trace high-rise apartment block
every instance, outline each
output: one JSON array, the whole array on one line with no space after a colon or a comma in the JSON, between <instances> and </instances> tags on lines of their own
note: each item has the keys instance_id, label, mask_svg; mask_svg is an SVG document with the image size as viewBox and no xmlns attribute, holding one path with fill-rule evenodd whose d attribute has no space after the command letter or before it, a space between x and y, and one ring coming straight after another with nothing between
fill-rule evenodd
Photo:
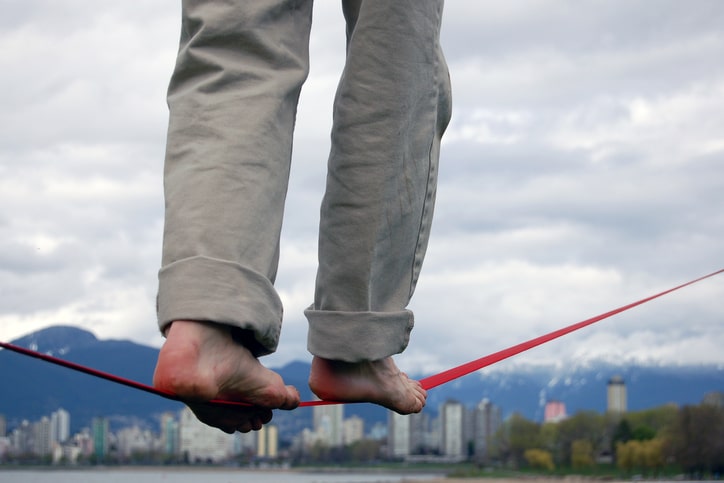
<instances>
[{"instance_id":1,"label":"high-rise apartment block","mask_svg":"<svg viewBox=\"0 0 724 483\"><path fill-rule=\"evenodd\" d=\"M91 433L93 444L93 453L97 461L103 461L108 454L109 448L109 422L107 418L93 418L91 426Z\"/></svg>"},{"instance_id":2,"label":"high-rise apartment block","mask_svg":"<svg viewBox=\"0 0 724 483\"><path fill-rule=\"evenodd\" d=\"M273 459L278 457L279 442L278 431L278 427L274 425L269 424L262 427L261 430L257 431L257 450L256 455L260 458L266 458Z\"/></svg>"},{"instance_id":3,"label":"high-rise apartment block","mask_svg":"<svg viewBox=\"0 0 724 483\"><path fill-rule=\"evenodd\" d=\"M487 399L483 399L473 410L473 429L474 457L477 462L486 462L489 460L491 443L495 434L502 425L502 416L500 408L492 403Z\"/></svg>"},{"instance_id":4,"label":"high-rise apartment block","mask_svg":"<svg viewBox=\"0 0 724 483\"><path fill-rule=\"evenodd\" d=\"M411 454L410 435L410 431L411 415L401 415L393 411L389 411L388 416L388 431L387 440L388 456L394 458L403 458Z\"/></svg>"},{"instance_id":5,"label":"high-rise apartment block","mask_svg":"<svg viewBox=\"0 0 724 483\"><path fill-rule=\"evenodd\" d=\"M161 444L163 453L167 455L176 455L179 451L179 424L173 413L168 412L163 414L162 414L160 422L161 430Z\"/></svg>"},{"instance_id":6,"label":"high-rise apartment block","mask_svg":"<svg viewBox=\"0 0 724 483\"><path fill-rule=\"evenodd\" d=\"M61 408L50 414L50 438L53 443L62 443L66 441L70 438L70 414L64 409Z\"/></svg>"},{"instance_id":7,"label":"high-rise apartment block","mask_svg":"<svg viewBox=\"0 0 724 483\"><path fill-rule=\"evenodd\" d=\"M50 420L46 415L32 425L33 449L33 453L39 455L47 455L51 454L52 447L51 434L51 424Z\"/></svg>"},{"instance_id":8,"label":"high-rise apartment block","mask_svg":"<svg viewBox=\"0 0 724 483\"><path fill-rule=\"evenodd\" d=\"M627 410L627 397L626 386L622 377L620 376L614 376L608 381L607 388L607 412L615 414L624 414Z\"/></svg>"},{"instance_id":9,"label":"high-rise apartment block","mask_svg":"<svg viewBox=\"0 0 724 483\"><path fill-rule=\"evenodd\" d=\"M463 429L465 408L460 402L452 400L447 400L441 407L440 413L441 423L441 443L440 452L444 455L454 459L464 459L467 455L467 450L464 439L464 433Z\"/></svg>"}]
</instances>

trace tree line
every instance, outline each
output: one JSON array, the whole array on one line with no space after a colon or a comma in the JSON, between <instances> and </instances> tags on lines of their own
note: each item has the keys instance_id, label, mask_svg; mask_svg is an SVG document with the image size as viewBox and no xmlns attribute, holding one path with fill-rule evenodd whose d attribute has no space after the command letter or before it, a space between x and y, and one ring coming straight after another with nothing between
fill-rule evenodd
<instances>
[{"instance_id":1,"label":"tree line","mask_svg":"<svg viewBox=\"0 0 724 483\"><path fill-rule=\"evenodd\" d=\"M529 468L547 471L563 468L585 471L604 465L613 465L624 473L656 476L665 470L682 472L693 476L718 475L724 472L724 408L719 404L704 404L680 407L669 405L643 411L618 414L582 411L560 422L543 424L528 420L519 414L511 416L495 435L486 461L478 462L482 464L499 463L512 468Z\"/></svg>"}]
</instances>

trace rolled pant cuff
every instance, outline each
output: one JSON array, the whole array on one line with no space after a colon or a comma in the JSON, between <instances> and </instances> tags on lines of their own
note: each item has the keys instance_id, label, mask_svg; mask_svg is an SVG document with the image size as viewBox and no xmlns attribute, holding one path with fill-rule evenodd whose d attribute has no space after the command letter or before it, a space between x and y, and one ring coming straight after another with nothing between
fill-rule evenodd
<instances>
[{"instance_id":1,"label":"rolled pant cuff","mask_svg":"<svg viewBox=\"0 0 724 483\"><path fill-rule=\"evenodd\" d=\"M314 310L310 308L304 311L309 323L308 342L308 349L313 355L327 359L338 360L355 363L363 361L378 360L401 352L407 347L411 331L414 325L413 313L408 310L396 312L351 312Z\"/></svg>"},{"instance_id":2,"label":"rolled pant cuff","mask_svg":"<svg viewBox=\"0 0 724 483\"><path fill-rule=\"evenodd\" d=\"M167 325L176 320L204 321L227 325L249 331L253 334L256 342L250 349L258 356L275 352L278 343L283 314L282 303L271 282L261 274L233 262L200 256L177 261L162 268L159 273L158 314L159 328L163 331Z\"/></svg>"}]
</instances>

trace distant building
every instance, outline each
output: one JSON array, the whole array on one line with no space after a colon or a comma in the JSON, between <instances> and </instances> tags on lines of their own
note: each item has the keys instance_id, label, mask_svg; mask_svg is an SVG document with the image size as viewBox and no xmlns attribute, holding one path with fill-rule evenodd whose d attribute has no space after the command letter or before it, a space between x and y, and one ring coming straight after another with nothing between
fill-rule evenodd
<instances>
[{"instance_id":1,"label":"distant building","mask_svg":"<svg viewBox=\"0 0 724 483\"><path fill-rule=\"evenodd\" d=\"M440 450L443 455L456 459L464 459L467 455L464 439L463 428L465 408L459 401L449 400L441 406L440 415L442 427L441 430L441 445Z\"/></svg>"},{"instance_id":2,"label":"distant building","mask_svg":"<svg viewBox=\"0 0 724 483\"><path fill-rule=\"evenodd\" d=\"M278 427L274 425L264 425L257 433L257 457L264 458L274 459L278 457L279 440L278 435Z\"/></svg>"},{"instance_id":3,"label":"distant building","mask_svg":"<svg viewBox=\"0 0 724 483\"><path fill-rule=\"evenodd\" d=\"M234 440L234 436L202 423L197 419L189 408L185 408L180 412L179 423L179 450L184 459L190 463L201 462L220 462L229 458L232 453Z\"/></svg>"},{"instance_id":4,"label":"distant building","mask_svg":"<svg viewBox=\"0 0 724 483\"><path fill-rule=\"evenodd\" d=\"M348 445L364 439L364 420L357 416L352 416L352 417L344 419L343 424L343 444Z\"/></svg>"},{"instance_id":5,"label":"distant building","mask_svg":"<svg viewBox=\"0 0 724 483\"><path fill-rule=\"evenodd\" d=\"M10 438L4 436L0 436L0 459L1 461L4 457L9 451L11 447L10 440Z\"/></svg>"},{"instance_id":6,"label":"distant building","mask_svg":"<svg viewBox=\"0 0 724 483\"><path fill-rule=\"evenodd\" d=\"M331 447L338 447L343 445L343 429L344 405L340 404L326 405L314 406L313 411L313 418L314 430L319 441Z\"/></svg>"},{"instance_id":7,"label":"distant building","mask_svg":"<svg viewBox=\"0 0 724 483\"><path fill-rule=\"evenodd\" d=\"M71 438L71 443L80 449L80 454L86 457L88 457L93 454L93 436L92 436L89 428L83 428L80 433L75 434Z\"/></svg>"},{"instance_id":8,"label":"distant building","mask_svg":"<svg viewBox=\"0 0 724 483\"><path fill-rule=\"evenodd\" d=\"M411 415L401 415L393 411L388 411L388 427L387 440L388 456L392 458L403 458L411 454L410 439L410 429Z\"/></svg>"},{"instance_id":9,"label":"distant building","mask_svg":"<svg viewBox=\"0 0 724 483\"><path fill-rule=\"evenodd\" d=\"M702 400L702 404L716 407L720 408L724 407L724 392L710 392L705 394Z\"/></svg>"},{"instance_id":10,"label":"distant building","mask_svg":"<svg viewBox=\"0 0 724 483\"><path fill-rule=\"evenodd\" d=\"M430 430L430 417L424 412L406 415L400 415L390 410L388 414L387 439L387 452L389 457L396 458L406 458L412 455L420 455L429 454L439 448L439 440L438 433L432 433Z\"/></svg>"},{"instance_id":11,"label":"distant building","mask_svg":"<svg viewBox=\"0 0 724 483\"><path fill-rule=\"evenodd\" d=\"M6 419L4 415L0 414L0 438L2 438L6 436L7 426Z\"/></svg>"},{"instance_id":12,"label":"distant building","mask_svg":"<svg viewBox=\"0 0 724 483\"><path fill-rule=\"evenodd\" d=\"M622 377L620 376L614 376L608 381L607 388L607 412L614 414L624 414L627 410L627 397L626 386Z\"/></svg>"},{"instance_id":13,"label":"distant building","mask_svg":"<svg viewBox=\"0 0 724 483\"><path fill-rule=\"evenodd\" d=\"M53 449L52 461L54 465L63 462L67 464L76 464L80 455L82 454L83 450L81 447L77 446L71 442L63 444L56 444Z\"/></svg>"},{"instance_id":14,"label":"distant building","mask_svg":"<svg viewBox=\"0 0 724 483\"><path fill-rule=\"evenodd\" d=\"M33 452L32 441L33 441L32 428L29 421L23 420L19 426L14 429L10 437L11 446L16 454L29 454Z\"/></svg>"},{"instance_id":15,"label":"distant building","mask_svg":"<svg viewBox=\"0 0 724 483\"><path fill-rule=\"evenodd\" d=\"M53 443L51 439L51 423L49 417L43 416L40 421L33 423L32 428L32 437L33 445L32 452L37 455L45 456L51 454Z\"/></svg>"},{"instance_id":16,"label":"distant building","mask_svg":"<svg viewBox=\"0 0 724 483\"><path fill-rule=\"evenodd\" d=\"M50 435L52 443L65 443L70 437L70 414L64 409L61 408L51 414L50 421Z\"/></svg>"},{"instance_id":17,"label":"distant building","mask_svg":"<svg viewBox=\"0 0 724 483\"><path fill-rule=\"evenodd\" d=\"M564 420L567 416L565 403L560 401L552 400L546 403L544 410L544 422L550 422L555 423Z\"/></svg>"},{"instance_id":18,"label":"distant building","mask_svg":"<svg viewBox=\"0 0 724 483\"><path fill-rule=\"evenodd\" d=\"M160 424L161 430L161 442L163 454L172 455L176 455L179 451L179 425L175 418L173 413L167 412L162 415Z\"/></svg>"},{"instance_id":19,"label":"distant building","mask_svg":"<svg viewBox=\"0 0 724 483\"><path fill-rule=\"evenodd\" d=\"M439 433L431 432L431 420L428 414L424 412L410 414L410 448L411 454L431 454L439 448Z\"/></svg>"},{"instance_id":20,"label":"distant building","mask_svg":"<svg viewBox=\"0 0 724 483\"><path fill-rule=\"evenodd\" d=\"M233 454L251 455L256 454L258 439L255 431L249 431L251 432L243 433L237 432L234 434L233 449Z\"/></svg>"},{"instance_id":21,"label":"distant building","mask_svg":"<svg viewBox=\"0 0 724 483\"><path fill-rule=\"evenodd\" d=\"M122 428L116 434L116 446L119 455L126 458L130 457L136 453L141 453L149 451L153 447L154 439L153 434L148 429L142 429L137 426Z\"/></svg>"},{"instance_id":22,"label":"distant building","mask_svg":"<svg viewBox=\"0 0 724 483\"><path fill-rule=\"evenodd\" d=\"M381 422L376 422L368 432L367 437L372 440L382 440L386 438L388 434L388 430L387 425Z\"/></svg>"},{"instance_id":23,"label":"distant building","mask_svg":"<svg viewBox=\"0 0 724 483\"><path fill-rule=\"evenodd\" d=\"M107 418L92 418L91 433L93 444L93 454L97 459L99 461L103 461L109 453L109 423Z\"/></svg>"},{"instance_id":24,"label":"distant building","mask_svg":"<svg viewBox=\"0 0 724 483\"><path fill-rule=\"evenodd\" d=\"M495 434L502 425L502 417L500 408L491 403L488 399L484 399L473 409L473 427L474 457L477 462L485 462L489 460L491 443Z\"/></svg>"}]
</instances>

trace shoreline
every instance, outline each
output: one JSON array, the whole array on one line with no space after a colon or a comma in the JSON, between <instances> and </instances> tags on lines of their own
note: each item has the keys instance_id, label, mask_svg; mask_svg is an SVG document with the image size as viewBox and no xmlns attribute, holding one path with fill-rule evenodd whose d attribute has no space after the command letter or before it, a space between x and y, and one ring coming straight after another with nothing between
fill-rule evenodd
<instances>
[{"instance_id":1,"label":"shoreline","mask_svg":"<svg viewBox=\"0 0 724 483\"><path fill-rule=\"evenodd\" d=\"M294 468L249 468L214 466L150 466L81 466L77 467L67 466L12 466L0 465L0 475L4 472L46 472L51 473L78 472L101 473L109 471L126 473L141 472L175 473L180 472L205 473L226 472L248 473L317 474L350 473L371 475L376 473L387 476L396 475L400 478L399 483L596 483L600 482L613 483L629 483L636 480L630 479L595 477L590 477L579 475L571 475L556 477L543 475L537 476L531 475L509 476L477 476L473 477L461 476L447 476L442 472L397 470L389 468L308 468L304 469ZM722 480L694 480L672 477L661 479L644 479L643 482L650 481L658 483L700 483L709 481L713 482Z\"/></svg>"},{"instance_id":2,"label":"shoreline","mask_svg":"<svg viewBox=\"0 0 724 483\"><path fill-rule=\"evenodd\" d=\"M590 483L596 481L605 481L594 478L589 478L581 476L570 476L558 477L541 476L501 477L462 477L442 476L439 478L417 480L413 478L403 480L404 483L449 483L453 482L462 483L553 483ZM608 483L626 483L631 480L604 480Z\"/></svg>"}]
</instances>

